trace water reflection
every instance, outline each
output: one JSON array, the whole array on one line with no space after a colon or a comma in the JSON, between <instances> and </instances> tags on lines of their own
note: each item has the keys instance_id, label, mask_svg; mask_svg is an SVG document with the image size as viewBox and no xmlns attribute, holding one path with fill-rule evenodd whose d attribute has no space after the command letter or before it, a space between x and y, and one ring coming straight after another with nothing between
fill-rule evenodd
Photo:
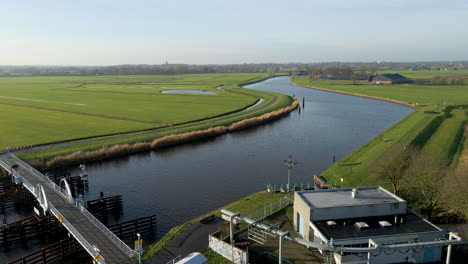
<instances>
[{"instance_id":1,"label":"water reflection","mask_svg":"<svg viewBox=\"0 0 468 264\"><path fill-rule=\"evenodd\" d=\"M287 180L287 171L281 161L293 154L299 163L292 173L291 183L310 182L312 174L322 171L333 162L333 156L339 159L410 113L411 108L391 103L304 88L289 83L288 77L279 77L249 86L249 88L298 96L302 100L305 96L305 107L278 121L259 127L196 142L108 161L88 165L90 191L89 196L92 200L98 197L101 190L107 195L122 194L124 203L124 216L121 221L156 213L158 220L158 236L162 235L172 227L252 193L265 189L266 184L285 184Z\"/></svg>"}]
</instances>

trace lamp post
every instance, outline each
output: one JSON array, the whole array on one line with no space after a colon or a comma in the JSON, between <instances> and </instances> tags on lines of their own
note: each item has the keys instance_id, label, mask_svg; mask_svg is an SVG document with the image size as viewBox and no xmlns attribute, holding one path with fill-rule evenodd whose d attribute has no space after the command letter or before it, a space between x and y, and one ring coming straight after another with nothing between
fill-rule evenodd
<instances>
[{"instance_id":1,"label":"lamp post","mask_svg":"<svg viewBox=\"0 0 468 264\"><path fill-rule=\"evenodd\" d=\"M283 161L283 163L287 165L288 169L288 180L287 187L288 193L290 190L290 172L293 167L298 163L292 160L292 155L289 155L288 159Z\"/></svg>"}]
</instances>

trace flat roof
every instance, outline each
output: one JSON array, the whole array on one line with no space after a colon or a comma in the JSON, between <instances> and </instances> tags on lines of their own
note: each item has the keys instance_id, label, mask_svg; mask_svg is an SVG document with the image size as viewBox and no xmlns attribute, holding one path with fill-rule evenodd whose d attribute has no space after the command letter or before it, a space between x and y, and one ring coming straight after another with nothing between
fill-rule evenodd
<instances>
[{"instance_id":1,"label":"flat roof","mask_svg":"<svg viewBox=\"0 0 468 264\"><path fill-rule=\"evenodd\" d=\"M366 237L374 237L378 236L402 234L436 231L441 231L440 229L408 210L407 214L398 216L398 223L395 225L395 216L380 216L359 218L347 219L333 220L337 225L330 226L326 221L314 221L313 223L327 239L344 239ZM354 224L358 222L363 222L369 226L365 228L360 228ZM378 223L382 221L386 221L392 225L390 226L382 226ZM403 223L400 222L403 217Z\"/></svg>"},{"instance_id":2,"label":"flat roof","mask_svg":"<svg viewBox=\"0 0 468 264\"><path fill-rule=\"evenodd\" d=\"M307 191L300 191L296 193L313 208L328 208L350 206L379 204L392 203L405 202L404 200L386 190L379 186L370 186L368 187L362 187L356 188L358 192L357 196L353 199L352 194L353 188L343 188L319 190Z\"/></svg>"}]
</instances>

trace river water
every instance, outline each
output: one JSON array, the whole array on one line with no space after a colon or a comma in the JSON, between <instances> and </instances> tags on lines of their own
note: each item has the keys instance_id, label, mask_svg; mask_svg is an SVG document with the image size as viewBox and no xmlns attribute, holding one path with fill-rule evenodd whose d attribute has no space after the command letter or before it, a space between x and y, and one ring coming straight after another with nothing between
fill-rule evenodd
<instances>
[{"instance_id":1,"label":"river water","mask_svg":"<svg viewBox=\"0 0 468 264\"><path fill-rule=\"evenodd\" d=\"M287 181L287 169L282 162L291 154L298 163L292 172L291 182L312 182L312 175L322 171L332 164L333 156L338 160L412 112L412 108L392 103L305 88L291 84L288 77L277 77L246 87L252 89L275 92L297 96L302 100L305 96L305 106L300 113L296 111L286 117L267 125L198 142L88 165L89 181L89 199L98 198L101 191L107 196L118 194L123 195L124 205L124 214L120 221L130 220L139 217L155 214L158 220L158 238L171 228L195 217L251 194L265 189L267 183L284 185Z\"/></svg>"}]
</instances>

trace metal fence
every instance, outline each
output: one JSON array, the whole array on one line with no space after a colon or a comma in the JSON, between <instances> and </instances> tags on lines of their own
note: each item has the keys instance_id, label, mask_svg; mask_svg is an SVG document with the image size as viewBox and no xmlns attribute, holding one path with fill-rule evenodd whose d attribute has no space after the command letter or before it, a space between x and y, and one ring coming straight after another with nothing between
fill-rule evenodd
<instances>
[{"instance_id":1,"label":"metal fence","mask_svg":"<svg viewBox=\"0 0 468 264\"><path fill-rule=\"evenodd\" d=\"M263 219L275 213L289 205L291 202L289 196L285 196L277 201L272 202L267 204L252 211L249 213L245 216L256 221Z\"/></svg>"}]
</instances>

